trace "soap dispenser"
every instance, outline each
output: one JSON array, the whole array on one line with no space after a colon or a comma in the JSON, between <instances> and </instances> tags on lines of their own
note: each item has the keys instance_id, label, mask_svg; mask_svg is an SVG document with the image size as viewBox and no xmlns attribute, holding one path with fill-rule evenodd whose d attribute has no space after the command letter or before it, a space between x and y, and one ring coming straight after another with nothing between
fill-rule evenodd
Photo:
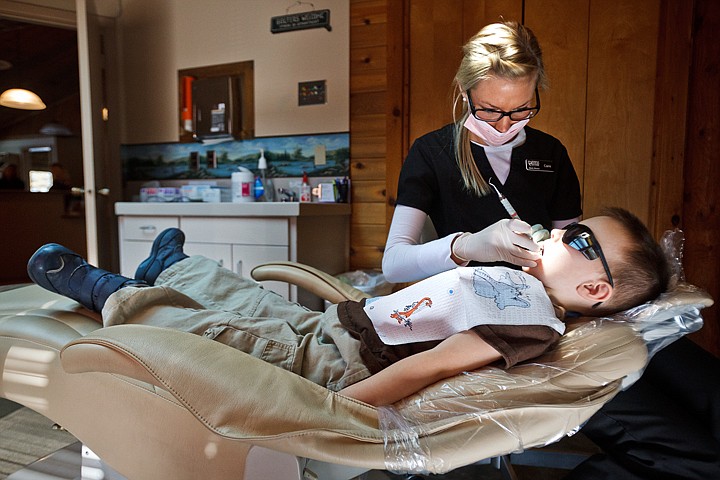
<instances>
[{"instance_id":1,"label":"soap dispenser","mask_svg":"<svg viewBox=\"0 0 720 480\"><path fill-rule=\"evenodd\" d=\"M257 167L260 174L256 180L255 187L255 196L258 201L273 201L273 192L272 181L266 178L267 161L264 155L264 149L260 149L260 155Z\"/></svg>"}]
</instances>

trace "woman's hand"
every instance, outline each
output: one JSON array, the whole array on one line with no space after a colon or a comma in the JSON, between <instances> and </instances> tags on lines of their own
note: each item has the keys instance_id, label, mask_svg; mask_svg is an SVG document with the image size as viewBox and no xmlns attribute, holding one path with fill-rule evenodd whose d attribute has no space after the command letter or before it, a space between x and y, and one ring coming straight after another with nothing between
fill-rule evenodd
<instances>
[{"instance_id":1,"label":"woman's hand","mask_svg":"<svg viewBox=\"0 0 720 480\"><path fill-rule=\"evenodd\" d=\"M465 233L455 238L451 247L452 256L456 263L461 264L469 261L486 262L493 262L502 261L525 267L533 267L537 265L536 261L541 257L540 248L531 238L532 230L530 225L523 221L515 219L503 219L475 234Z\"/></svg>"}]
</instances>

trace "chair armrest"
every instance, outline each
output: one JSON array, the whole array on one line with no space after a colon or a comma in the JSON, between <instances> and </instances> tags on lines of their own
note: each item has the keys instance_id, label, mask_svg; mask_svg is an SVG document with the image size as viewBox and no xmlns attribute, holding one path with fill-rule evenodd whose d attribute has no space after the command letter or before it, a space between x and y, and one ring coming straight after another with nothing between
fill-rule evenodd
<instances>
[{"instance_id":1,"label":"chair armrest","mask_svg":"<svg viewBox=\"0 0 720 480\"><path fill-rule=\"evenodd\" d=\"M310 266L295 262L279 262L271 262L255 267L251 272L251 277L257 281L265 281L270 280L281 281L296 285L332 303L337 303L349 300L358 301L370 296L359 290L322 271Z\"/></svg>"}]
</instances>

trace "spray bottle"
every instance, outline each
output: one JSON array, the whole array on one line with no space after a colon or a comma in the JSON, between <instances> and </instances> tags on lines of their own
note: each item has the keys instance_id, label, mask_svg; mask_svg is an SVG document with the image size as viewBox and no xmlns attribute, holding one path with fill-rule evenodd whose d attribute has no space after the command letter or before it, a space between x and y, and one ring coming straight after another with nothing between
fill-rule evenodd
<instances>
[{"instance_id":1,"label":"spray bottle","mask_svg":"<svg viewBox=\"0 0 720 480\"><path fill-rule=\"evenodd\" d=\"M307 174L306 172L303 172L303 177L301 187L300 198L300 202L311 202L311 191Z\"/></svg>"}]
</instances>

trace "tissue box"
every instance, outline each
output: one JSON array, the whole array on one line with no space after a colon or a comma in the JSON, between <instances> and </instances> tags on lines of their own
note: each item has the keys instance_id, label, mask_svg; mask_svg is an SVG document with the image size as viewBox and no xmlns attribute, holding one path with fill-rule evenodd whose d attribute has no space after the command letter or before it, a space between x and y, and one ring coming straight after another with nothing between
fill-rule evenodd
<instances>
[{"instance_id":1,"label":"tissue box","mask_svg":"<svg viewBox=\"0 0 720 480\"><path fill-rule=\"evenodd\" d=\"M144 187L140 189L140 202L176 202L179 196L179 192L177 188L167 187Z\"/></svg>"}]
</instances>

